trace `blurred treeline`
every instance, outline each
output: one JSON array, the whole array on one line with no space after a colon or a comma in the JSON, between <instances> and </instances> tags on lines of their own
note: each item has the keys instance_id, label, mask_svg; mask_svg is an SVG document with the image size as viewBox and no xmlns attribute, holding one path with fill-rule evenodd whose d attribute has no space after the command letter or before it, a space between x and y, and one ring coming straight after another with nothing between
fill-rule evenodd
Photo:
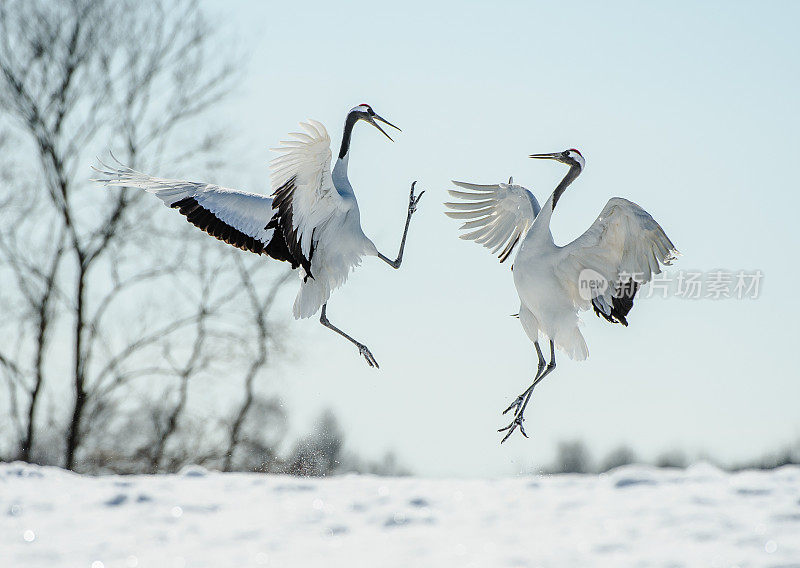
<instances>
[{"instance_id":1,"label":"blurred treeline","mask_svg":"<svg viewBox=\"0 0 800 568\"><path fill-rule=\"evenodd\" d=\"M231 134L215 123L214 108L238 85L240 64L221 28L208 20L195 0L0 0L0 459L58 465L82 472L173 472L190 463L219 469L321 475L345 471L403 473L390 455L374 464L347 452L334 415L325 412L311 434L298 440L288 439L287 412L278 398L277 364L287 353L288 325L272 316L271 307L293 277L282 265L233 248L197 231L142 191L109 189L92 182L89 165L112 154L127 166L157 174L211 181L226 167L224 147Z\"/></svg>"},{"instance_id":2,"label":"blurred treeline","mask_svg":"<svg viewBox=\"0 0 800 568\"><path fill-rule=\"evenodd\" d=\"M595 458L585 443L579 440L562 441L558 446L554 460L549 465L536 469L537 473L551 474L564 473L603 473L623 465L648 463L647 460L640 459L632 449L624 445L619 447L600 458ZM761 456L750 460L733 463L721 462L708 455L690 456L678 449L661 453L649 463L657 467L685 468L697 461L701 461L711 463L723 470L734 471L749 469L772 469L790 464L800 465L800 441L779 450L765 453Z\"/></svg>"}]
</instances>

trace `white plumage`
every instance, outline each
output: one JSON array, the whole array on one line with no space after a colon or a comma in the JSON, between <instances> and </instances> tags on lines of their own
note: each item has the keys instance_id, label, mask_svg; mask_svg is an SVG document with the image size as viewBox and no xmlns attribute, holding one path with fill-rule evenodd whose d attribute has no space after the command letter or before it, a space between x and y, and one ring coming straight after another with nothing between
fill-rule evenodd
<instances>
[{"instance_id":1,"label":"white plumage","mask_svg":"<svg viewBox=\"0 0 800 568\"><path fill-rule=\"evenodd\" d=\"M551 217L558 200L570 183L581 173L585 163L578 150L571 149L564 152L535 155L530 157L553 159L569 165L571 169L541 209L532 193L520 186L510 184L482 185L453 182L458 186L472 192L450 191L451 195L463 201L445 204L453 210L446 213L450 216L468 220L460 229L472 230L460 237L474 240L500 254L501 262L508 258L516 244L520 243L512 268L514 281L520 300L519 318L526 333L535 344L540 365L532 385L515 400L505 412L515 409L515 421L500 431L507 430L506 440L518 425L521 429L524 411L534 386L555 367L555 346L573 359L582 360L588 358L588 349L580 328L579 312L593 307L597 315L611 322L627 325L627 316L638 288L652 279L652 275L661 272L661 265L669 265L677 255L676 249L659 224L644 210L633 202L617 197L610 199L596 220L584 234L563 247L555 245L550 228ZM550 341L551 360L547 368L538 342L540 334ZM593 282L605 285L586 286Z\"/></svg>"},{"instance_id":2,"label":"white plumage","mask_svg":"<svg viewBox=\"0 0 800 568\"><path fill-rule=\"evenodd\" d=\"M410 219L422 194L416 196L412 186L406 223L398 257L394 262L382 255L362 231L357 201L347 176L350 141L353 127L360 120L367 121L386 134L376 121L393 126L376 114L369 105L362 104L350 110L346 120L340 153L332 173L330 139L324 125L314 120L299 124L304 131L291 133L292 139L284 141L275 149L279 154L270 163L272 197L223 188L211 184L156 178L121 165L96 170L105 177L97 180L108 186L136 187L154 194L168 206L179 210L193 224L215 237L239 248L289 262L298 269L302 282L292 310L296 318L308 318L322 309L320 322L356 345L371 367L377 363L368 348L328 322L325 308L332 291L343 284L354 267L359 265L364 255L377 256L395 268L400 267Z\"/></svg>"},{"instance_id":3,"label":"white plumage","mask_svg":"<svg viewBox=\"0 0 800 568\"><path fill-rule=\"evenodd\" d=\"M296 244L303 258L310 260L308 266L301 263L300 276L303 281L295 301L293 311L295 318L306 318L315 314L329 300L331 292L343 284L353 268L359 265L364 255L377 255L377 248L361 229L358 205L351 188L343 186L341 191L335 186L331 173L330 163L331 159L330 139L323 125L315 121L300 124L305 132L290 133L294 140L282 141L281 146L272 150L281 153L270 163L272 188L279 208L281 197L285 195L291 206L291 230L288 226L284 234L288 236L287 243L290 249ZM284 191L289 183L290 192Z\"/></svg>"},{"instance_id":4,"label":"white plumage","mask_svg":"<svg viewBox=\"0 0 800 568\"><path fill-rule=\"evenodd\" d=\"M569 292L571 298L578 309L585 310L591 308L591 301L575 287L583 270L590 269L600 274L610 284L602 294L595 295L594 299L611 309L615 291L634 278L639 287L651 281L652 275L662 273L660 264L671 265L677 251L658 223L640 206L624 198L614 197L609 200L598 217L586 232L564 247L556 247L561 254L556 267L559 278Z\"/></svg>"},{"instance_id":5,"label":"white plumage","mask_svg":"<svg viewBox=\"0 0 800 568\"><path fill-rule=\"evenodd\" d=\"M103 170L95 168L95 171L104 175L107 179L99 180L109 186L135 187L153 194L163 201L167 206L172 207L177 203L188 198L194 199L203 208L210 212L223 223L234 228L266 245L272 237L274 230L265 228L265 219L269 220L273 215L272 200L263 195L235 190L201 182L156 178L119 164L116 168L105 166Z\"/></svg>"},{"instance_id":6,"label":"white plumage","mask_svg":"<svg viewBox=\"0 0 800 568\"><path fill-rule=\"evenodd\" d=\"M491 185L483 185L452 181L457 186L471 191L469 192L450 190L448 194L465 201L447 204L452 210L445 214L456 219L468 220L459 228L470 232L460 235L461 239L473 240L491 250L492 255L501 251L499 255L501 263L506 260L519 240L524 237L540 210L540 206L533 194L521 186L513 184L513 178L510 178L508 184L502 183Z\"/></svg>"},{"instance_id":7,"label":"white plumage","mask_svg":"<svg viewBox=\"0 0 800 568\"><path fill-rule=\"evenodd\" d=\"M314 229L323 225L333 216L346 210L345 203L334 187L330 166L331 159L330 138L324 126L317 121L311 120L307 123L299 123L305 132L290 133L296 140L281 141L281 146L270 149L281 154L270 161L271 177L271 185L273 194L280 191L282 186L289 180L294 178L294 191L291 204L293 226L302 252L306 258L310 257Z\"/></svg>"}]
</instances>

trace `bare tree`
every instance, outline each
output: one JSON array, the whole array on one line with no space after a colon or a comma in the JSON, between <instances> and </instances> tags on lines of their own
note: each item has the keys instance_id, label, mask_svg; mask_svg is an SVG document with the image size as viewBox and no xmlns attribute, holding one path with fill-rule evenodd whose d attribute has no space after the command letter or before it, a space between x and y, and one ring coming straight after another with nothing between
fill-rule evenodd
<instances>
[{"instance_id":1,"label":"bare tree","mask_svg":"<svg viewBox=\"0 0 800 568\"><path fill-rule=\"evenodd\" d=\"M2 301L16 307L0 324L16 341L0 345L0 361L19 438L19 459L35 459L37 412L47 386L64 398L63 465L74 469L78 451L93 422L109 412L114 394L135 377L165 375L179 378L179 401L159 429L150 463L156 469L184 409L189 379L207 364L200 353L208 335L207 322L239 292L238 283L229 283L228 290L212 300L209 290L192 299L168 300L157 294L158 287L174 286L196 258L192 240L164 232L150 219L157 204L141 202L141 192L107 192L88 184L90 156L112 147L128 164L198 162L215 148L216 135L194 133L190 122L219 101L232 84L232 66L210 56L211 27L194 0L0 0L0 132L20 138L22 151L4 156L3 163L20 175L0 188L0 275L15 286L4 288ZM194 328L194 340L182 361L176 358L170 339ZM35 167L21 166L15 156L35 155ZM148 309L130 309L134 305L155 306L146 326L141 324ZM257 371L266 363L266 354L252 363ZM146 361L158 349L162 354L155 365ZM171 155L164 150L170 146L181 150ZM207 274L217 277L220 271L211 267ZM133 324L119 327L120 317ZM67 376L72 397L64 390Z\"/></svg>"},{"instance_id":2,"label":"bare tree","mask_svg":"<svg viewBox=\"0 0 800 568\"><path fill-rule=\"evenodd\" d=\"M277 296L292 275L289 271L279 273L272 281L266 277L276 266L223 247L218 250L225 262L215 258L214 250L204 249L182 287L194 285L198 296L194 303L203 308L192 326L184 329L179 341L161 340L162 358L166 366L163 370L149 369L148 374L162 373L174 378L175 390L156 397L144 396L142 405L124 410L122 400L103 395L103 405L90 415L89 421L96 425L86 442L89 451L82 460L93 471L111 471L117 473L174 472L191 463L227 470L281 472L283 463L278 451L286 433L286 416L279 398L258 391L261 380L269 377L268 365L281 344L282 327L267 317ZM223 410L223 416L218 420L207 411L197 412L189 405L189 390L192 382L201 385L224 384L226 390L241 396L241 401ZM130 388L123 391L128 398L132 392ZM270 286L260 286L266 280Z\"/></svg>"},{"instance_id":3,"label":"bare tree","mask_svg":"<svg viewBox=\"0 0 800 568\"><path fill-rule=\"evenodd\" d=\"M255 331L257 339L254 343L256 352L249 357L250 363L245 373L243 384L244 388L244 397L231 424L229 437L223 465L223 471L231 471L235 452L241 441L242 429L247 415L256 399L255 390L255 381L258 375L267 366L269 353L268 345L274 338L268 316L280 288L293 275L288 271L269 291L260 294L253 281L253 275L241 258L237 258L237 268L241 284L248 301L248 310L251 324Z\"/></svg>"},{"instance_id":4,"label":"bare tree","mask_svg":"<svg viewBox=\"0 0 800 568\"><path fill-rule=\"evenodd\" d=\"M155 421L155 438L150 455L150 472L154 473L158 471L163 459L167 445L177 430L179 421L187 406L189 383L191 378L207 366L210 355L204 351L208 337L209 320L216 310L213 304L213 287L218 277L221 266L208 268L205 254L200 257L199 276L201 280L200 310L194 324L194 328L189 355L180 362L171 354L171 343L164 343L164 357L175 376L179 379L177 400L162 419ZM187 340L185 333L183 339Z\"/></svg>"}]
</instances>

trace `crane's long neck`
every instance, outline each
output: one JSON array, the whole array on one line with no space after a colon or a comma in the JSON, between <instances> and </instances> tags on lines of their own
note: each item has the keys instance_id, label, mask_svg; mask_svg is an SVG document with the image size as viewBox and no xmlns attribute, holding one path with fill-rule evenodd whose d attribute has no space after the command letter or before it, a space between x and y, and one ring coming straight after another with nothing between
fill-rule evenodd
<instances>
[{"instance_id":1,"label":"crane's long neck","mask_svg":"<svg viewBox=\"0 0 800 568\"><path fill-rule=\"evenodd\" d=\"M353 129L359 118L356 113L350 113L347 117L345 123L338 159L346 162L349 154L351 138Z\"/></svg>"},{"instance_id":2,"label":"crane's long neck","mask_svg":"<svg viewBox=\"0 0 800 568\"><path fill-rule=\"evenodd\" d=\"M576 164L571 166L567 173L555 189L543 208L542 212L545 212L545 209L549 210L549 214L551 215L561 197L567 188L580 174L582 170L579 165Z\"/></svg>"},{"instance_id":3,"label":"crane's long neck","mask_svg":"<svg viewBox=\"0 0 800 568\"><path fill-rule=\"evenodd\" d=\"M552 241L552 235L549 230L552 213L560 198L566 189L580 174L582 170L579 165L575 164L570 166L569 170L565 176L558 185L545 203L535 221L534 226L538 232L543 232L549 234Z\"/></svg>"},{"instance_id":4,"label":"crane's long neck","mask_svg":"<svg viewBox=\"0 0 800 568\"><path fill-rule=\"evenodd\" d=\"M334 183L337 180L346 180L349 160L350 143L353 129L358 120L358 116L354 113L349 113L345 122L340 150L338 157L333 169Z\"/></svg>"},{"instance_id":5,"label":"crane's long neck","mask_svg":"<svg viewBox=\"0 0 800 568\"><path fill-rule=\"evenodd\" d=\"M551 210L554 210L560 197L571 183L579 176L583 169L578 165L572 165L566 175L555 189L549 201L551 206Z\"/></svg>"}]
</instances>

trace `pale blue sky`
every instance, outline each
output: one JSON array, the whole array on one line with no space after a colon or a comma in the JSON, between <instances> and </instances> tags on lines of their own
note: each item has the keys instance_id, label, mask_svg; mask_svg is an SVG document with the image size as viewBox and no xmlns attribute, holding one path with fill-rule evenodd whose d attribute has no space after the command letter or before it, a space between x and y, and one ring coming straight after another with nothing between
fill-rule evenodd
<instances>
[{"instance_id":1,"label":"pale blue sky","mask_svg":"<svg viewBox=\"0 0 800 568\"><path fill-rule=\"evenodd\" d=\"M800 385L795 358L798 319L796 214L799 202L795 166L799 150L800 44L796 28L800 3L672 2L667 4L555 2L483 3L447 2L357 3L205 0L224 37L236 37L246 64L239 89L214 118L229 125L232 141L218 180L232 187L267 192L269 148L309 116L324 122L337 146L346 110L363 101L403 129L393 145L367 125L355 132L349 174L359 200L364 228L382 251L393 257L401 234L409 183L416 178L427 192L413 223L402 269L398 273L369 258L329 303L330 319L370 345L382 368L369 370L352 347L310 319L293 325L297 359L280 366L281 384L296 429L304 429L324 406L334 408L348 433L350 447L370 456L391 448L416 472L429 475L497 475L549 461L558 440L581 437L597 456L624 442L647 458L676 447L733 460L761 454L800 437ZM587 228L611 195L627 196L649 210L684 254L676 269L761 269L764 291L757 301L638 300L627 330L584 314L591 359L579 364L560 356L558 370L538 388L527 414L528 441L517 436L501 447L495 429L508 423L499 413L530 382L536 353L515 318L518 304L509 269L475 244L457 239L457 224L442 214L450 178L493 184L512 175L544 201L565 171L561 166L527 159L529 153L554 151L575 146L587 157L586 171L564 196L552 222L556 242L566 243ZM290 318L293 288L280 310Z\"/></svg>"}]
</instances>

